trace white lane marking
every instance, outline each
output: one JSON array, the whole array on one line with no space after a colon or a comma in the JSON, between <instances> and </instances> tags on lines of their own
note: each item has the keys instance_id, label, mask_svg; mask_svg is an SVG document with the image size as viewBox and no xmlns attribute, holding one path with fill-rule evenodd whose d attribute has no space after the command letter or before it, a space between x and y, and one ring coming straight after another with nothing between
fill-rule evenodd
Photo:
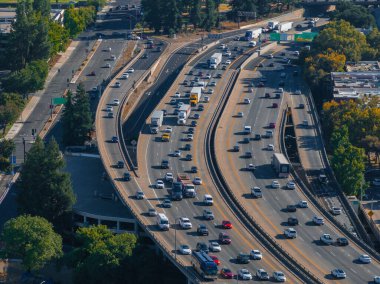
<instances>
[{"instance_id":1,"label":"white lane marking","mask_svg":"<svg viewBox=\"0 0 380 284\"><path fill-rule=\"evenodd\" d=\"M352 268L350 268L351 271L356 274L357 272Z\"/></svg>"}]
</instances>

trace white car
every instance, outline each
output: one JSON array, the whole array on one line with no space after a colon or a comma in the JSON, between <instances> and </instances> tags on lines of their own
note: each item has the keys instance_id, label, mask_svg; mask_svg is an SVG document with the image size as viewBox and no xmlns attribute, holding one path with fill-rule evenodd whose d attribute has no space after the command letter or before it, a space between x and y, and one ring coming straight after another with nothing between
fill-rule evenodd
<instances>
[{"instance_id":1,"label":"white car","mask_svg":"<svg viewBox=\"0 0 380 284\"><path fill-rule=\"evenodd\" d=\"M256 277L260 280L269 280L270 278L268 273L263 269L258 269L258 271L256 273Z\"/></svg>"},{"instance_id":2,"label":"white car","mask_svg":"<svg viewBox=\"0 0 380 284\"><path fill-rule=\"evenodd\" d=\"M273 271L273 278L278 282L286 282L286 278L283 272L279 271L275 271L274 273Z\"/></svg>"},{"instance_id":3,"label":"white car","mask_svg":"<svg viewBox=\"0 0 380 284\"><path fill-rule=\"evenodd\" d=\"M332 214L335 215L340 215L342 212L341 208L337 207L332 207L331 210Z\"/></svg>"},{"instance_id":4,"label":"white car","mask_svg":"<svg viewBox=\"0 0 380 284\"><path fill-rule=\"evenodd\" d=\"M209 246L209 250L213 252L221 252L221 247L218 242L212 241L214 242L210 242Z\"/></svg>"},{"instance_id":5,"label":"white car","mask_svg":"<svg viewBox=\"0 0 380 284\"><path fill-rule=\"evenodd\" d=\"M308 202L306 201L300 201L298 204L299 207L302 208L308 208Z\"/></svg>"},{"instance_id":6,"label":"white car","mask_svg":"<svg viewBox=\"0 0 380 284\"><path fill-rule=\"evenodd\" d=\"M214 81L211 82L207 85L211 87L216 86L216 82Z\"/></svg>"},{"instance_id":7,"label":"white car","mask_svg":"<svg viewBox=\"0 0 380 284\"><path fill-rule=\"evenodd\" d=\"M301 95L301 91L300 90L296 90L295 93L297 95Z\"/></svg>"},{"instance_id":8,"label":"white car","mask_svg":"<svg viewBox=\"0 0 380 284\"><path fill-rule=\"evenodd\" d=\"M113 107L111 106L107 106L106 111L109 112L113 112Z\"/></svg>"},{"instance_id":9,"label":"white car","mask_svg":"<svg viewBox=\"0 0 380 284\"><path fill-rule=\"evenodd\" d=\"M169 182L173 182L174 178L173 173L166 173L165 176L165 180Z\"/></svg>"},{"instance_id":10,"label":"white car","mask_svg":"<svg viewBox=\"0 0 380 284\"><path fill-rule=\"evenodd\" d=\"M359 261L362 263L368 264L371 263L371 259L370 256L366 255L367 254L363 254L359 256Z\"/></svg>"},{"instance_id":11,"label":"white car","mask_svg":"<svg viewBox=\"0 0 380 284\"><path fill-rule=\"evenodd\" d=\"M250 255L252 259L257 260L261 260L262 258L262 253L258 250L251 250Z\"/></svg>"},{"instance_id":12,"label":"white car","mask_svg":"<svg viewBox=\"0 0 380 284\"><path fill-rule=\"evenodd\" d=\"M174 157L181 157L181 151L179 150L175 150L173 154Z\"/></svg>"},{"instance_id":13,"label":"white car","mask_svg":"<svg viewBox=\"0 0 380 284\"><path fill-rule=\"evenodd\" d=\"M320 237L320 241L327 245L333 244L334 241L330 235L331 234L324 234Z\"/></svg>"},{"instance_id":14,"label":"white car","mask_svg":"<svg viewBox=\"0 0 380 284\"><path fill-rule=\"evenodd\" d=\"M213 205L213 199L211 195L207 194L205 194L203 200L206 205Z\"/></svg>"},{"instance_id":15,"label":"white car","mask_svg":"<svg viewBox=\"0 0 380 284\"><path fill-rule=\"evenodd\" d=\"M120 102L118 99L114 99L112 103L113 105L117 106L121 103Z\"/></svg>"},{"instance_id":16,"label":"white car","mask_svg":"<svg viewBox=\"0 0 380 284\"><path fill-rule=\"evenodd\" d=\"M237 117L241 117L239 118L244 117L244 113L242 112L238 112L237 115Z\"/></svg>"},{"instance_id":17,"label":"white car","mask_svg":"<svg viewBox=\"0 0 380 284\"><path fill-rule=\"evenodd\" d=\"M190 218L185 217L181 217L179 220L179 224L182 229L190 229L192 228L192 224L189 219Z\"/></svg>"},{"instance_id":18,"label":"white car","mask_svg":"<svg viewBox=\"0 0 380 284\"><path fill-rule=\"evenodd\" d=\"M267 147L268 152L269 151L273 151L274 149L274 145L272 144L268 144Z\"/></svg>"},{"instance_id":19,"label":"white car","mask_svg":"<svg viewBox=\"0 0 380 284\"><path fill-rule=\"evenodd\" d=\"M297 237L297 233L295 229L293 228L288 228L284 231L284 235L288 238L295 238Z\"/></svg>"},{"instance_id":20,"label":"white car","mask_svg":"<svg viewBox=\"0 0 380 284\"><path fill-rule=\"evenodd\" d=\"M379 284L380 284L380 276L374 276L374 283Z\"/></svg>"},{"instance_id":21,"label":"white car","mask_svg":"<svg viewBox=\"0 0 380 284\"><path fill-rule=\"evenodd\" d=\"M177 105L178 108L180 108L185 104L183 102L179 102Z\"/></svg>"},{"instance_id":22,"label":"white car","mask_svg":"<svg viewBox=\"0 0 380 284\"><path fill-rule=\"evenodd\" d=\"M127 73L134 73L135 70L133 68L129 68L127 71Z\"/></svg>"},{"instance_id":23,"label":"white car","mask_svg":"<svg viewBox=\"0 0 380 284\"><path fill-rule=\"evenodd\" d=\"M209 94L213 94L214 92L214 90L210 88L209 88L207 92Z\"/></svg>"},{"instance_id":24,"label":"white car","mask_svg":"<svg viewBox=\"0 0 380 284\"><path fill-rule=\"evenodd\" d=\"M181 96L182 95L178 92L177 91L174 95L175 98L180 98Z\"/></svg>"},{"instance_id":25,"label":"white car","mask_svg":"<svg viewBox=\"0 0 380 284\"><path fill-rule=\"evenodd\" d=\"M252 101L248 98L245 98L244 100L244 104L250 104L251 102Z\"/></svg>"},{"instance_id":26,"label":"white car","mask_svg":"<svg viewBox=\"0 0 380 284\"><path fill-rule=\"evenodd\" d=\"M290 181L289 181L286 186L288 189L295 189L296 187L294 182Z\"/></svg>"},{"instance_id":27,"label":"white car","mask_svg":"<svg viewBox=\"0 0 380 284\"><path fill-rule=\"evenodd\" d=\"M117 81L116 83L115 81L115 86L116 88L120 88L121 84L121 83Z\"/></svg>"},{"instance_id":28,"label":"white car","mask_svg":"<svg viewBox=\"0 0 380 284\"><path fill-rule=\"evenodd\" d=\"M193 180L193 184L196 185L202 185L202 179L199 177L195 177Z\"/></svg>"},{"instance_id":29,"label":"white car","mask_svg":"<svg viewBox=\"0 0 380 284\"><path fill-rule=\"evenodd\" d=\"M192 251L189 245L185 244L181 245L180 244L179 250L182 255L189 255L193 252Z\"/></svg>"},{"instance_id":30,"label":"white car","mask_svg":"<svg viewBox=\"0 0 380 284\"><path fill-rule=\"evenodd\" d=\"M163 131L167 133L172 133L173 130L172 127L165 127L167 128Z\"/></svg>"},{"instance_id":31,"label":"white car","mask_svg":"<svg viewBox=\"0 0 380 284\"><path fill-rule=\"evenodd\" d=\"M238 276L240 279L247 280L252 280L252 276L250 272L247 269L243 268L244 269L240 269L238 272Z\"/></svg>"},{"instance_id":32,"label":"white car","mask_svg":"<svg viewBox=\"0 0 380 284\"><path fill-rule=\"evenodd\" d=\"M313 216L312 220L314 224L319 225L324 225L324 218L322 217L317 216Z\"/></svg>"},{"instance_id":33,"label":"white car","mask_svg":"<svg viewBox=\"0 0 380 284\"><path fill-rule=\"evenodd\" d=\"M205 79L211 79L211 75L210 74L206 74Z\"/></svg>"},{"instance_id":34,"label":"white car","mask_svg":"<svg viewBox=\"0 0 380 284\"><path fill-rule=\"evenodd\" d=\"M193 134L187 134L187 140L189 141L193 141Z\"/></svg>"},{"instance_id":35,"label":"white car","mask_svg":"<svg viewBox=\"0 0 380 284\"><path fill-rule=\"evenodd\" d=\"M275 188L280 188L280 185L278 181L277 180L273 180L271 186L272 188L277 189Z\"/></svg>"},{"instance_id":36,"label":"white car","mask_svg":"<svg viewBox=\"0 0 380 284\"><path fill-rule=\"evenodd\" d=\"M252 196L258 198L262 198L262 192L260 188L258 187L253 187L251 190L251 192Z\"/></svg>"},{"instance_id":37,"label":"white car","mask_svg":"<svg viewBox=\"0 0 380 284\"><path fill-rule=\"evenodd\" d=\"M129 74L127 73L123 73L121 77L121 79L128 79L129 78Z\"/></svg>"},{"instance_id":38,"label":"white car","mask_svg":"<svg viewBox=\"0 0 380 284\"><path fill-rule=\"evenodd\" d=\"M335 278L341 279L345 279L346 277L346 273L341 269L336 268L338 269L334 269L331 271L331 275Z\"/></svg>"},{"instance_id":39,"label":"white car","mask_svg":"<svg viewBox=\"0 0 380 284\"><path fill-rule=\"evenodd\" d=\"M161 180L157 180L155 186L157 189L164 189L164 182Z\"/></svg>"},{"instance_id":40,"label":"white car","mask_svg":"<svg viewBox=\"0 0 380 284\"><path fill-rule=\"evenodd\" d=\"M145 198L145 195L143 191L140 190L136 192L136 199L140 200Z\"/></svg>"},{"instance_id":41,"label":"white car","mask_svg":"<svg viewBox=\"0 0 380 284\"><path fill-rule=\"evenodd\" d=\"M226 60L225 64L227 65L231 64L231 60Z\"/></svg>"},{"instance_id":42,"label":"white car","mask_svg":"<svg viewBox=\"0 0 380 284\"><path fill-rule=\"evenodd\" d=\"M111 68L111 64L109 63L108 62L105 66L105 68Z\"/></svg>"}]
</instances>

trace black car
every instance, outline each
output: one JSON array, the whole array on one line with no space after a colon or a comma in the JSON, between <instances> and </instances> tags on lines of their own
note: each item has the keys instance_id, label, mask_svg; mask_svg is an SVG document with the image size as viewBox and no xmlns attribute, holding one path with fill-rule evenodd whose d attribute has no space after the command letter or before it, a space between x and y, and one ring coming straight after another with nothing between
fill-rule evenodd
<instances>
[{"instance_id":1,"label":"black car","mask_svg":"<svg viewBox=\"0 0 380 284\"><path fill-rule=\"evenodd\" d=\"M191 121L191 125L192 127L196 127L197 125L197 121Z\"/></svg>"},{"instance_id":2,"label":"black car","mask_svg":"<svg viewBox=\"0 0 380 284\"><path fill-rule=\"evenodd\" d=\"M194 132L194 128L191 127L187 129L189 130L187 131L189 134L193 134Z\"/></svg>"},{"instance_id":3,"label":"black car","mask_svg":"<svg viewBox=\"0 0 380 284\"><path fill-rule=\"evenodd\" d=\"M209 232L206 226L207 225L201 224L199 225L198 226L197 231L198 235L204 236L208 236L209 234Z\"/></svg>"},{"instance_id":4,"label":"black car","mask_svg":"<svg viewBox=\"0 0 380 284\"><path fill-rule=\"evenodd\" d=\"M239 253L237 257L237 262L243 264L248 264L250 261L250 255L248 254L243 253Z\"/></svg>"},{"instance_id":5,"label":"black car","mask_svg":"<svg viewBox=\"0 0 380 284\"><path fill-rule=\"evenodd\" d=\"M118 161L117 164L117 168L124 168L124 162L122 161Z\"/></svg>"},{"instance_id":6,"label":"black car","mask_svg":"<svg viewBox=\"0 0 380 284\"><path fill-rule=\"evenodd\" d=\"M193 71L191 69L188 74L189 75L193 75Z\"/></svg>"},{"instance_id":7,"label":"black car","mask_svg":"<svg viewBox=\"0 0 380 284\"><path fill-rule=\"evenodd\" d=\"M131 176L129 172L125 172L123 176L123 179L126 181L130 181L131 177Z\"/></svg>"},{"instance_id":8,"label":"black car","mask_svg":"<svg viewBox=\"0 0 380 284\"><path fill-rule=\"evenodd\" d=\"M198 111L203 111L204 109L204 105L200 104L198 106Z\"/></svg>"},{"instance_id":9,"label":"black car","mask_svg":"<svg viewBox=\"0 0 380 284\"><path fill-rule=\"evenodd\" d=\"M187 151L190 151L191 149L191 144L186 144L183 149Z\"/></svg>"},{"instance_id":10,"label":"black car","mask_svg":"<svg viewBox=\"0 0 380 284\"><path fill-rule=\"evenodd\" d=\"M269 66L270 67L274 67L274 63L270 63Z\"/></svg>"},{"instance_id":11,"label":"black car","mask_svg":"<svg viewBox=\"0 0 380 284\"><path fill-rule=\"evenodd\" d=\"M167 160L162 160L161 164L161 168L164 169L168 169L169 167L169 161Z\"/></svg>"},{"instance_id":12,"label":"black car","mask_svg":"<svg viewBox=\"0 0 380 284\"><path fill-rule=\"evenodd\" d=\"M218 73L216 76L216 78L222 78L222 74Z\"/></svg>"},{"instance_id":13,"label":"black car","mask_svg":"<svg viewBox=\"0 0 380 284\"><path fill-rule=\"evenodd\" d=\"M261 140L261 134L255 134L254 139L255 140Z\"/></svg>"},{"instance_id":14,"label":"black car","mask_svg":"<svg viewBox=\"0 0 380 284\"><path fill-rule=\"evenodd\" d=\"M117 136L113 136L111 139L112 143L118 143L118 141L119 141Z\"/></svg>"},{"instance_id":15,"label":"black car","mask_svg":"<svg viewBox=\"0 0 380 284\"><path fill-rule=\"evenodd\" d=\"M337 238L337 242L336 240L337 245L342 246L347 246L349 243L347 239L343 237L341 237Z\"/></svg>"},{"instance_id":16,"label":"black car","mask_svg":"<svg viewBox=\"0 0 380 284\"><path fill-rule=\"evenodd\" d=\"M148 54L146 53L144 53L142 57L142 59L144 59L148 58Z\"/></svg>"},{"instance_id":17,"label":"black car","mask_svg":"<svg viewBox=\"0 0 380 284\"><path fill-rule=\"evenodd\" d=\"M305 107L305 105L301 103L302 104L299 104L298 108L300 109L304 109Z\"/></svg>"},{"instance_id":18,"label":"black car","mask_svg":"<svg viewBox=\"0 0 380 284\"><path fill-rule=\"evenodd\" d=\"M287 208L287 212L296 212L297 209L295 205L288 205Z\"/></svg>"},{"instance_id":19,"label":"black car","mask_svg":"<svg viewBox=\"0 0 380 284\"><path fill-rule=\"evenodd\" d=\"M192 172L190 173L197 173L198 171L197 167L196 166L192 166L190 171Z\"/></svg>"},{"instance_id":20,"label":"black car","mask_svg":"<svg viewBox=\"0 0 380 284\"><path fill-rule=\"evenodd\" d=\"M192 161L192 155L191 154L187 154L185 158L187 161Z\"/></svg>"},{"instance_id":21,"label":"black car","mask_svg":"<svg viewBox=\"0 0 380 284\"><path fill-rule=\"evenodd\" d=\"M287 222L289 226L290 225L292 226L294 225L298 225L299 223L298 219L296 217L292 216L293 217L289 217Z\"/></svg>"},{"instance_id":22,"label":"black car","mask_svg":"<svg viewBox=\"0 0 380 284\"><path fill-rule=\"evenodd\" d=\"M209 249L206 243L202 242L198 242L196 246L196 250L199 251L203 251L207 253L209 252Z\"/></svg>"},{"instance_id":23,"label":"black car","mask_svg":"<svg viewBox=\"0 0 380 284\"><path fill-rule=\"evenodd\" d=\"M163 116L166 116L167 114L167 110L163 109L165 110L162 110L163 114Z\"/></svg>"}]
</instances>

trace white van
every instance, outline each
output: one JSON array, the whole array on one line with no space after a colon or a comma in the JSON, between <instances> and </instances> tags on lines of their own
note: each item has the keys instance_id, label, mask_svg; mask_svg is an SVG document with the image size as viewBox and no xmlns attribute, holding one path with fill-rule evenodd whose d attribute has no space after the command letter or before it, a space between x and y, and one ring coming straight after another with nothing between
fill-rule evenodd
<instances>
[{"instance_id":1,"label":"white van","mask_svg":"<svg viewBox=\"0 0 380 284\"><path fill-rule=\"evenodd\" d=\"M249 43L249 47L255 47L256 45L256 41L250 41Z\"/></svg>"},{"instance_id":2,"label":"white van","mask_svg":"<svg viewBox=\"0 0 380 284\"><path fill-rule=\"evenodd\" d=\"M157 226L158 226L160 230L166 231L169 230L169 225L170 227L169 221L165 214L161 213L159 213L156 218L157 222Z\"/></svg>"},{"instance_id":3,"label":"white van","mask_svg":"<svg viewBox=\"0 0 380 284\"><path fill-rule=\"evenodd\" d=\"M185 125L186 123L186 119L184 118L180 118L177 120L177 124L180 125Z\"/></svg>"},{"instance_id":4,"label":"white van","mask_svg":"<svg viewBox=\"0 0 380 284\"><path fill-rule=\"evenodd\" d=\"M250 134L252 129L252 127L250 126L244 126L244 133L246 134Z\"/></svg>"},{"instance_id":5,"label":"white van","mask_svg":"<svg viewBox=\"0 0 380 284\"><path fill-rule=\"evenodd\" d=\"M213 199L211 195L207 194L205 194L203 200L203 201L205 205L209 205L209 206L213 205Z\"/></svg>"}]
</instances>

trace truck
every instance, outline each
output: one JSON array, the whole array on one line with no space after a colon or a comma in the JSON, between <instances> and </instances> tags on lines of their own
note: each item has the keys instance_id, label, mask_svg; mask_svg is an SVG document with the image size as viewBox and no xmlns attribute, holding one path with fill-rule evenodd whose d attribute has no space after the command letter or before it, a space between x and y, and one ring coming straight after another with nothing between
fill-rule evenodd
<instances>
[{"instance_id":1,"label":"truck","mask_svg":"<svg viewBox=\"0 0 380 284\"><path fill-rule=\"evenodd\" d=\"M189 175L188 175L185 173L178 173L177 178L177 182L181 183L182 185L183 196L188 197L194 198L196 197L196 193L194 184L191 181Z\"/></svg>"},{"instance_id":2,"label":"truck","mask_svg":"<svg viewBox=\"0 0 380 284\"><path fill-rule=\"evenodd\" d=\"M157 134L159 129L162 125L163 119L164 114L163 111L154 111L151 117L151 119L150 128L152 133Z\"/></svg>"},{"instance_id":3,"label":"truck","mask_svg":"<svg viewBox=\"0 0 380 284\"><path fill-rule=\"evenodd\" d=\"M194 251L196 250L192 251L191 265L194 269L203 279L208 280L214 280L218 278L218 269L217 265L214 261L206 252L202 251Z\"/></svg>"},{"instance_id":4,"label":"truck","mask_svg":"<svg viewBox=\"0 0 380 284\"><path fill-rule=\"evenodd\" d=\"M250 41L255 38L258 38L259 36L262 32L262 28L257 28L255 29L246 31L244 39L246 40L244 41Z\"/></svg>"},{"instance_id":5,"label":"truck","mask_svg":"<svg viewBox=\"0 0 380 284\"><path fill-rule=\"evenodd\" d=\"M269 30L273 30L278 26L279 22L277 21L272 21L268 22L268 28Z\"/></svg>"},{"instance_id":6,"label":"truck","mask_svg":"<svg viewBox=\"0 0 380 284\"><path fill-rule=\"evenodd\" d=\"M277 29L278 27L278 31L281 32L279 33L289 31L292 27L293 22L286 22L278 24Z\"/></svg>"},{"instance_id":7,"label":"truck","mask_svg":"<svg viewBox=\"0 0 380 284\"><path fill-rule=\"evenodd\" d=\"M199 102L201 98L202 94L203 87L194 87L191 89L190 96L190 102L191 106L196 106Z\"/></svg>"},{"instance_id":8,"label":"truck","mask_svg":"<svg viewBox=\"0 0 380 284\"><path fill-rule=\"evenodd\" d=\"M286 157L281 153L274 153L272 159L272 164L273 168L280 178L286 178L289 176L290 170L290 165Z\"/></svg>"},{"instance_id":9,"label":"truck","mask_svg":"<svg viewBox=\"0 0 380 284\"><path fill-rule=\"evenodd\" d=\"M191 109L190 105L186 104L182 105L179 109L178 114L178 119L187 119L189 117L191 110Z\"/></svg>"},{"instance_id":10,"label":"truck","mask_svg":"<svg viewBox=\"0 0 380 284\"><path fill-rule=\"evenodd\" d=\"M179 201L183 199L183 192L182 183L177 181L178 182L173 182L171 190L171 197L174 201L175 200Z\"/></svg>"},{"instance_id":11,"label":"truck","mask_svg":"<svg viewBox=\"0 0 380 284\"><path fill-rule=\"evenodd\" d=\"M218 65L222 62L222 53L214 53L210 58L208 61L209 68L212 69L217 69Z\"/></svg>"}]
</instances>

